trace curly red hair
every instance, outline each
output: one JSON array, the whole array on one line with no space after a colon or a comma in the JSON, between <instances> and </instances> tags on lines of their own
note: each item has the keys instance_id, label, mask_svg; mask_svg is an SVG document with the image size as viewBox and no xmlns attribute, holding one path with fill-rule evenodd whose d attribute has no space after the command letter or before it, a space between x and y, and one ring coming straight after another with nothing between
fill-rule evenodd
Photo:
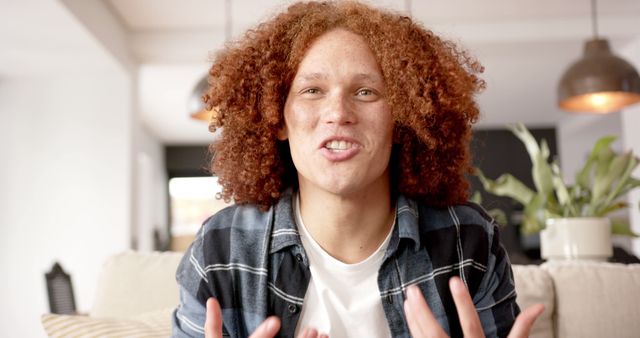
<instances>
[{"instance_id":1,"label":"curly red hair","mask_svg":"<svg viewBox=\"0 0 640 338\"><path fill-rule=\"evenodd\" d=\"M323 33L338 27L346 29L362 36L376 57L382 71L386 88L385 97L391 107L394 123L394 148L390 162L392 185L395 191L433 206L446 206L467 201L469 185L465 175L471 172L469 149L471 126L480 114L473 96L485 86L477 74L483 71L481 65L453 43L443 40L408 17L353 2L338 1L298 3L291 5L285 12L247 32L245 36L218 53L209 73L210 90L203 96L209 110L215 108L216 113L210 125L212 129L224 126L221 139L209 147L212 154L211 169L219 178L219 183L223 186L222 197L226 200L234 199L238 203L251 203L266 207L274 204L286 188L297 185L297 174L290 156L288 144L277 139L277 134L284 124L283 111L289 88L298 66L310 44Z\"/></svg>"}]
</instances>

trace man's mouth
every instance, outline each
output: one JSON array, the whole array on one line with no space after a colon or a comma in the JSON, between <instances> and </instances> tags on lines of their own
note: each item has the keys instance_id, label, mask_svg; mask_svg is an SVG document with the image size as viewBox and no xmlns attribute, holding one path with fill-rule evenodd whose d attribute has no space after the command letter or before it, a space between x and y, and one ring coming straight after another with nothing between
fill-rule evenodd
<instances>
[{"instance_id":1,"label":"man's mouth","mask_svg":"<svg viewBox=\"0 0 640 338\"><path fill-rule=\"evenodd\" d=\"M323 146L326 148L332 151L342 151L350 149L356 146L354 143L342 140L331 140L333 141L329 141Z\"/></svg>"}]
</instances>

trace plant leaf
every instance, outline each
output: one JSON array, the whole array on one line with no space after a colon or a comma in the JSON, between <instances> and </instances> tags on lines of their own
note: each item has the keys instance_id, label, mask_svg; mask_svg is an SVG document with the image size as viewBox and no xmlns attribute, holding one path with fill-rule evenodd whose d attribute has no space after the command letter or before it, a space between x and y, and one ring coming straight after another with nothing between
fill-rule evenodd
<instances>
[{"instance_id":1,"label":"plant leaf","mask_svg":"<svg viewBox=\"0 0 640 338\"><path fill-rule=\"evenodd\" d=\"M596 155L594 163L595 167L595 172L593 177L592 192L592 205L595 206L608 192L611 185L606 183L606 177L611 165L615 158L615 152L608 146L601 149Z\"/></svg>"},{"instance_id":2,"label":"plant leaf","mask_svg":"<svg viewBox=\"0 0 640 338\"><path fill-rule=\"evenodd\" d=\"M631 173L628 169L631 165L631 170L637 164L632 154L629 151L628 153L610 158L606 160L606 163L598 163L598 167L594 179L592 198L592 203L595 209L601 208L601 204L605 205L611 202L615 198L617 193L626 183ZM614 190L613 185L616 180L619 180L619 184Z\"/></svg>"},{"instance_id":3,"label":"plant leaf","mask_svg":"<svg viewBox=\"0 0 640 338\"><path fill-rule=\"evenodd\" d=\"M594 216L599 217L603 217L612 212L621 209L628 207L628 203L621 201L617 202L609 205L608 207L601 210L593 215Z\"/></svg>"},{"instance_id":4,"label":"plant leaf","mask_svg":"<svg viewBox=\"0 0 640 338\"><path fill-rule=\"evenodd\" d=\"M494 180L486 178L480 169L476 168L476 174L483 185L485 190L495 195L509 197L514 199L524 205L527 205L531 200L535 194L532 190L516 178L510 174L503 174L498 179Z\"/></svg>"},{"instance_id":5,"label":"plant leaf","mask_svg":"<svg viewBox=\"0 0 640 338\"><path fill-rule=\"evenodd\" d=\"M640 236L632 231L630 228L630 223L624 220L618 219L613 220L612 218L611 223L612 229L612 233L615 234L627 236L636 238Z\"/></svg>"},{"instance_id":6,"label":"plant leaf","mask_svg":"<svg viewBox=\"0 0 640 338\"><path fill-rule=\"evenodd\" d=\"M623 187L618 194L618 196L622 196L629 192L630 191L638 187L640 187L640 180L632 177L627 181L629 181L628 184ZM639 207L640 209L640 205L639 203Z\"/></svg>"},{"instance_id":7,"label":"plant leaf","mask_svg":"<svg viewBox=\"0 0 640 338\"><path fill-rule=\"evenodd\" d=\"M522 234L531 234L539 231L545 228L545 216L543 210L544 202L544 198L541 194L536 194L529 203L525 205L523 212L523 220L521 230Z\"/></svg>"},{"instance_id":8,"label":"plant leaf","mask_svg":"<svg viewBox=\"0 0 640 338\"><path fill-rule=\"evenodd\" d=\"M558 207L563 211L563 217L578 217L578 212L574 205L566 185L563 180L560 171L558 164L554 162L551 166L553 174L553 185L555 189L556 194L559 205Z\"/></svg>"},{"instance_id":9,"label":"plant leaf","mask_svg":"<svg viewBox=\"0 0 640 338\"><path fill-rule=\"evenodd\" d=\"M553 184L553 175L551 167L549 164L549 154L550 152L546 140L542 140L540 144L541 151L538 155L536 160L533 164L532 172L534 183L538 187L539 191L546 195L550 202L556 202L553 192L554 185Z\"/></svg>"},{"instance_id":10,"label":"plant leaf","mask_svg":"<svg viewBox=\"0 0 640 338\"><path fill-rule=\"evenodd\" d=\"M605 208L606 207L623 194L621 192L627 188L632 189L636 186L640 181L637 180L631 177L631 175L634 170L638 165L638 161L633 155L630 151L624 155L619 157L624 158L625 162L625 167L622 173L617 175L618 181L616 186L609 193L602 205L601 208ZM609 183L613 185L613 182Z\"/></svg>"},{"instance_id":11,"label":"plant leaf","mask_svg":"<svg viewBox=\"0 0 640 338\"><path fill-rule=\"evenodd\" d=\"M507 220L506 213L502 210L498 208L494 208L486 211L489 216L492 217L499 226L507 226ZM482 205L482 197L480 191L475 191L472 195L469 200L470 201L479 205ZM480 170L476 168L476 172Z\"/></svg>"},{"instance_id":12,"label":"plant leaf","mask_svg":"<svg viewBox=\"0 0 640 338\"><path fill-rule=\"evenodd\" d=\"M591 184L592 168L596 159L600 153L609 149L610 144L618 138L615 136L606 136L597 140L583 168L579 172L576 176L576 184L586 189L591 189Z\"/></svg>"},{"instance_id":13,"label":"plant leaf","mask_svg":"<svg viewBox=\"0 0 640 338\"><path fill-rule=\"evenodd\" d=\"M482 203L482 197L480 192L479 191L475 191L472 195L469 200L470 201L479 205L483 204Z\"/></svg>"},{"instance_id":14,"label":"plant leaf","mask_svg":"<svg viewBox=\"0 0 640 338\"><path fill-rule=\"evenodd\" d=\"M540 153L540 149L538 144L535 139L528 130L521 122L516 124L508 127L512 132L525 146L530 157L532 162L534 161L534 157L539 153Z\"/></svg>"},{"instance_id":15,"label":"plant leaf","mask_svg":"<svg viewBox=\"0 0 640 338\"><path fill-rule=\"evenodd\" d=\"M497 224L501 226L505 226L509 223L507 223L507 218L506 214L503 210L496 208L489 210L486 212L494 219Z\"/></svg>"},{"instance_id":16,"label":"plant leaf","mask_svg":"<svg viewBox=\"0 0 640 338\"><path fill-rule=\"evenodd\" d=\"M538 192L543 194L551 203L555 202L555 198L553 196L553 183L551 169L548 163L549 151L547 143L543 140L539 146L535 139L528 130L521 122L513 126L509 129L522 141L526 148L532 162L532 177L536 188Z\"/></svg>"}]
</instances>

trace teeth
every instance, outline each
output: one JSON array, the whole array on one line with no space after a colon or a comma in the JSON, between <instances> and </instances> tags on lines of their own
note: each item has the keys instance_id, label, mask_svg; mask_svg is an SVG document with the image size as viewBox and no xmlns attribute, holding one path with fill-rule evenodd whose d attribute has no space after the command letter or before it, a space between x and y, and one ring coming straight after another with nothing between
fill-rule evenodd
<instances>
[{"instance_id":1,"label":"teeth","mask_svg":"<svg viewBox=\"0 0 640 338\"><path fill-rule=\"evenodd\" d=\"M334 150L345 150L350 148L354 145L350 142L334 140L328 142L325 146L327 149Z\"/></svg>"}]
</instances>

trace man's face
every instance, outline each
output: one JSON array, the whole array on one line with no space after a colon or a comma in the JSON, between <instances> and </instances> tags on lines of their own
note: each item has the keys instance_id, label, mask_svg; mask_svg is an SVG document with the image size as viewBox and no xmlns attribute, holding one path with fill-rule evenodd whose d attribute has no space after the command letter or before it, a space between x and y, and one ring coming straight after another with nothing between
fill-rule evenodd
<instances>
[{"instance_id":1,"label":"man's face","mask_svg":"<svg viewBox=\"0 0 640 338\"><path fill-rule=\"evenodd\" d=\"M365 191L378 184L388 184L388 167L392 146L393 123L390 109L383 95L385 88L383 78L375 57L362 37L341 28L327 32L318 38L309 48L299 67L290 89L284 109L285 127L279 135L280 139L289 139L291 155L297 171L301 189L312 188L343 196Z\"/></svg>"}]
</instances>

